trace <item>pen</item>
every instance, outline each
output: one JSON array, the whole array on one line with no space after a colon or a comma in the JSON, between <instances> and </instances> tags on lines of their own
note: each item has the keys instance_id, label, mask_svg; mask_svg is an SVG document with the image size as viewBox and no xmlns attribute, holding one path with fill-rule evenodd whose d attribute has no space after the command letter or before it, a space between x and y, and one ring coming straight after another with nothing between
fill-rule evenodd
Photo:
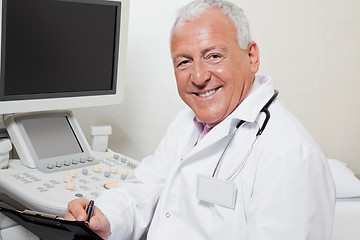
<instances>
[{"instance_id":1,"label":"pen","mask_svg":"<svg viewBox=\"0 0 360 240\"><path fill-rule=\"evenodd\" d=\"M94 201L92 200L91 199L86 210L87 218L85 222L85 223L89 224L90 218L92 217L94 206Z\"/></svg>"}]
</instances>

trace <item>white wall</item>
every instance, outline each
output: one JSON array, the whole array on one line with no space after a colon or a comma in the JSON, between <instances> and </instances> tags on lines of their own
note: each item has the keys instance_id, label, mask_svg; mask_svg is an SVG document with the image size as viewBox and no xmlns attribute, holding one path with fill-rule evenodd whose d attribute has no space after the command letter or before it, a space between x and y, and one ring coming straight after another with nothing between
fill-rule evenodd
<instances>
[{"instance_id":1,"label":"white wall","mask_svg":"<svg viewBox=\"0 0 360 240\"><path fill-rule=\"evenodd\" d=\"M360 66L360 1L356 0L305 0L273 1L261 0L233 0L246 11L254 39L259 44L261 56L261 66L260 73L271 75L280 93L279 97L310 131L329 158L335 158L347 162L356 173L360 175L360 98L359 94L360 88L358 73ZM112 124L113 132L110 138L110 147L119 152L139 160L152 153L166 130L168 124L184 106L177 94L169 50L169 34L177 8L191 1L187 0L131 0L128 51L126 93L124 102L118 106L76 110L75 113L88 137L91 124Z\"/></svg>"}]
</instances>

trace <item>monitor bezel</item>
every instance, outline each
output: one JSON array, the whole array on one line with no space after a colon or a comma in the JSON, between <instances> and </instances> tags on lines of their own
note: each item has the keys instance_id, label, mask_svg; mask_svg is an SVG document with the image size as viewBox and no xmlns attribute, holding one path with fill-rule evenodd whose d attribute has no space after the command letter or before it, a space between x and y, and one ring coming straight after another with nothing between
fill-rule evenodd
<instances>
[{"instance_id":1,"label":"monitor bezel","mask_svg":"<svg viewBox=\"0 0 360 240\"><path fill-rule=\"evenodd\" d=\"M55 0L58 1L68 1L84 3L104 4L117 6L117 11L114 59L113 76L114 78L112 83L113 85L111 90L76 92L57 93L47 94L33 94L27 95L25 100L23 95L17 96L4 96L3 79L3 73L2 69L4 64L3 60L5 55L3 51L3 41L5 37L3 34L4 17L3 8L8 0L0 0L0 9L1 15L0 19L1 49L0 69L1 73L0 86L0 114L18 113L25 112L44 111L68 109L118 104L124 99L124 89L123 91L124 80L126 76L126 64L125 60L126 56L129 10L129 0L114 0L110 1L106 0Z\"/></svg>"}]
</instances>

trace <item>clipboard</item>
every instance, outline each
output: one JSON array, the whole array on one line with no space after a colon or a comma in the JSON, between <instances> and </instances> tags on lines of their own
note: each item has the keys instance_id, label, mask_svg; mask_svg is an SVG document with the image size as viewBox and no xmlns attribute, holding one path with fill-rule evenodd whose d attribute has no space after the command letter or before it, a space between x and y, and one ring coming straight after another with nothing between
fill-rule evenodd
<instances>
[{"instance_id":1,"label":"clipboard","mask_svg":"<svg viewBox=\"0 0 360 240\"><path fill-rule=\"evenodd\" d=\"M57 216L38 212L25 210L25 211L12 210L10 209L0 207L0 212L19 224L36 235L42 240L103 240L100 236L91 229L85 222L79 221L71 221L65 220Z\"/></svg>"}]
</instances>

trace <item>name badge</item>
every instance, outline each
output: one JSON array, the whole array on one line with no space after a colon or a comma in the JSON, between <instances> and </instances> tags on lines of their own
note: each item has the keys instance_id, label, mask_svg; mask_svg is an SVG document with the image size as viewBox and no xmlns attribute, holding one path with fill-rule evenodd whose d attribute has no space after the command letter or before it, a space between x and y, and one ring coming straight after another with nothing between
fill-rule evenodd
<instances>
[{"instance_id":1,"label":"name badge","mask_svg":"<svg viewBox=\"0 0 360 240\"><path fill-rule=\"evenodd\" d=\"M197 178L196 194L198 199L204 201L208 202L229 208L234 209L236 201L236 186L234 182L211 177L208 176L198 175Z\"/></svg>"}]
</instances>

